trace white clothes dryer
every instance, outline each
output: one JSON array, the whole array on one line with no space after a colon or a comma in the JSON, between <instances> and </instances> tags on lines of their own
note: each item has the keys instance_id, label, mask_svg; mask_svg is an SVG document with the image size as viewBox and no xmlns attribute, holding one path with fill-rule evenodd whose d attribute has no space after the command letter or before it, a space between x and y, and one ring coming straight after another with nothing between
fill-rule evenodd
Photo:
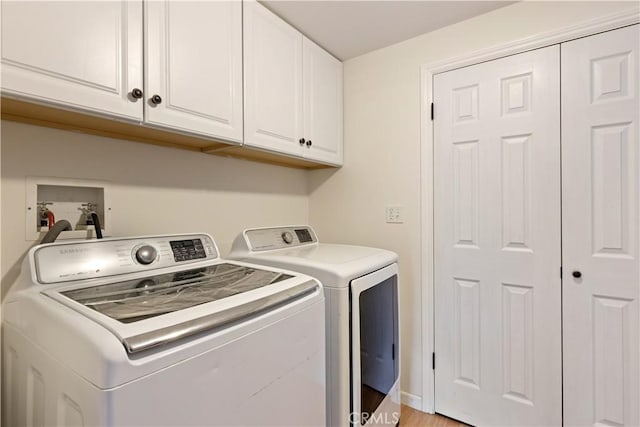
<instances>
[{"instance_id":1,"label":"white clothes dryer","mask_svg":"<svg viewBox=\"0 0 640 427\"><path fill-rule=\"evenodd\" d=\"M221 260L213 239L204 233L183 235L109 239L37 245L27 254L20 277L8 293L3 306L3 425L145 426L322 425L326 424L324 300L320 282L308 276L279 269Z\"/></svg>"},{"instance_id":2,"label":"white clothes dryer","mask_svg":"<svg viewBox=\"0 0 640 427\"><path fill-rule=\"evenodd\" d=\"M297 271L316 278L322 282L326 299L327 399L327 423L331 426L366 425L397 425L400 413L399 379L400 373L398 303L398 277L397 254L387 250L360 246L320 243L311 226L287 226L282 227L247 229L235 239L229 258L264 265Z\"/></svg>"}]
</instances>

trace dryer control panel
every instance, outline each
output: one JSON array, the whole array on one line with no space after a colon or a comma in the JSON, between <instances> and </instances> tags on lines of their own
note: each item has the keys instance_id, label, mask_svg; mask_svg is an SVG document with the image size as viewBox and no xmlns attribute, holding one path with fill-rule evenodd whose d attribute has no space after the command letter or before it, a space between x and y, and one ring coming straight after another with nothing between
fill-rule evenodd
<instances>
[{"instance_id":1,"label":"dryer control panel","mask_svg":"<svg viewBox=\"0 0 640 427\"><path fill-rule=\"evenodd\" d=\"M246 230L244 234L249 247L253 251L258 251L278 249L301 246L319 242L318 241L315 233L310 226L290 226L286 227L281 227L254 229Z\"/></svg>"},{"instance_id":2,"label":"dryer control panel","mask_svg":"<svg viewBox=\"0 0 640 427\"><path fill-rule=\"evenodd\" d=\"M43 245L34 248L32 257L38 282L43 284L56 283L103 277L167 267L205 260L218 258L218 250L212 238L205 234L190 234L188 235L160 236L133 238L95 240L70 243L58 243Z\"/></svg>"}]
</instances>

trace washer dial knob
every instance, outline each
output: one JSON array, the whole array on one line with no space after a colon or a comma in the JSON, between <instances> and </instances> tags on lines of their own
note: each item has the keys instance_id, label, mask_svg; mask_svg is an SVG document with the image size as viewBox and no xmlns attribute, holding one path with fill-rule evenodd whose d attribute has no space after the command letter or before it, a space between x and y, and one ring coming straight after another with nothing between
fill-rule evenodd
<instances>
[{"instance_id":1,"label":"washer dial knob","mask_svg":"<svg viewBox=\"0 0 640 427\"><path fill-rule=\"evenodd\" d=\"M150 264L156 259L157 255L157 251L153 246L149 245L144 245L140 247L135 251L135 257L137 261L141 264L146 265Z\"/></svg>"},{"instance_id":2,"label":"washer dial knob","mask_svg":"<svg viewBox=\"0 0 640 427\"><path fill-rule=\"evenodd\" d=\"M287 244L292 244L294 239L292 233L287 231L281 234L282 240Z\"/></svg>"}]
</instances>

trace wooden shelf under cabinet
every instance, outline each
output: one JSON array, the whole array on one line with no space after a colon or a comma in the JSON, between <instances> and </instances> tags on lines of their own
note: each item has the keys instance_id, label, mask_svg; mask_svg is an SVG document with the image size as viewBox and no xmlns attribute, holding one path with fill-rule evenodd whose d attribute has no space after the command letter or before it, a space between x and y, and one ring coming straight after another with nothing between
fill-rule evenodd
<instances>
[{"instance_id":1,"label":"wooden shelf under cabinet","mask_svg":"<svg viewBox=\"0 0 640 427\"><path fill-rule=\"evenodd\" d=\"M12 121L59 129L81 132L89 134L193 151L221 156L237 158L288 167L303 169L321 169L335 167L305 160L260 150L240 145L234 145L206 138L172 132L168 130L153 128L138 123L122 121L44 105L3 97L0 103L1 120Z\"/></svg>"}]
</instances>

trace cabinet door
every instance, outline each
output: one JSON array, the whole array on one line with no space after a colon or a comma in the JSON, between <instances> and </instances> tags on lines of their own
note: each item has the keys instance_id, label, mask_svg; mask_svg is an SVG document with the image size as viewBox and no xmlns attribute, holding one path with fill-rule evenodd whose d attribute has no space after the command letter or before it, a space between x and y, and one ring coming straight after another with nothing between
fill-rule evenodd
<instances>
[{"instance_id":1,"label":"cabinet door","mask_svg":"<svg viewBox=\"0 0 640 427\"><path fill-rule=\"evenodd\" d=\"M142 119L143 103L129 95L133 88L142 88L142 1L90 1L85 2L29 1L2 1L1 6L2 74L2 91L14 96L138 120Z\"/></svg>"},{"instance_id":2,"label":"cabinet door","mask_svg":"<svg viewBox=\"0 0 640 427\"><path fill-rule=\"evenodd\" d=\"M237 1L165 1L146 1L145 9L145 122L178 130L242 142L242 3ZM160 97L160 103L154 103L151 98L155 95Z\"/></svg>"},{"instance_id":3,"label":"cabinet door","mask_svg":"<svg viewBox=\"0 0 640 427\"><path fill-rule=\"evenodd\" d=\"M563 262L564 266L563 297L564 425L640 426L640 197L639 78L640 34L639 25L562 43L562 98Z\"/></svg>"},{"instance_id":4,"label":"cabinet door","mask_svg":"<svg viewBox=\"0 0 640 427\"><path fill-rule=\"evenodd\" d=\"M304 110L304 138L308 140L305 145L304 156L309 159L337 165L342 165L343 143L343 79L343 70L342 63L311 41L304 37L303 42L303 88Z\"/></svg>"},{"instance_id":5,"label":"cabinet door","mask_svg":"<svg viewBox=\"0 0 640 427\"><path fill-rule=\"evenodd\" d=\"M302 34L256 2L247 0L244 4L244 19L245 139L245 145L263 148L284 153L302 156L303 148L298 140L303 137L302 130Z\"/></svg>"}]
</instances>

